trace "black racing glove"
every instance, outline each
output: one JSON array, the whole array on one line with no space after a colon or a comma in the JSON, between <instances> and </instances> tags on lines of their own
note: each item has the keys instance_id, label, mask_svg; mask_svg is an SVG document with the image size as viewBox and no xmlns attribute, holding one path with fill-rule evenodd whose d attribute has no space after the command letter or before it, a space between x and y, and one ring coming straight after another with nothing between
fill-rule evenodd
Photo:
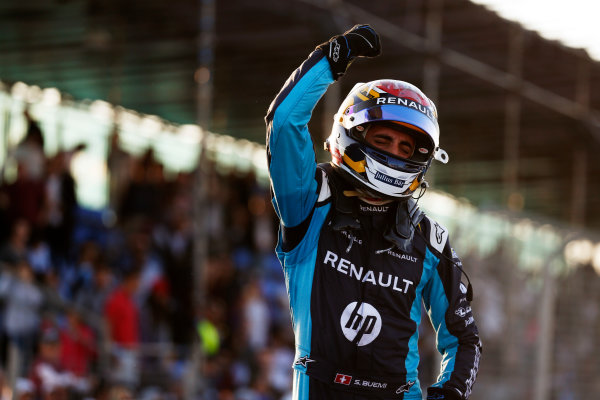
<instances>
[{"instance_id":1,"label":"black racing glove","mask_svg":"<svg viewBox=\"0 0 600 400\"><path fill-rule=\"evenodd\" d=\"M381 45L379 36L375 30L368 25L360 25L355 26L341 35L334 36L329 41L317 46L317 49L321 49L327 57L335 80L339 79L344 73L353 60L357 57L374 57L381 54Z\"/></svg>"},{"instance_id":2,"label":"black racing glove","mask_svg":"<svg viewBox=\"0 0 600 400\"><path fill-rule=\"evenodd\" d=\"M427 390L427 400L462 400L462 397L456 392L452 390L435 387L429 387Z\"/></svg>"}]
</instances>

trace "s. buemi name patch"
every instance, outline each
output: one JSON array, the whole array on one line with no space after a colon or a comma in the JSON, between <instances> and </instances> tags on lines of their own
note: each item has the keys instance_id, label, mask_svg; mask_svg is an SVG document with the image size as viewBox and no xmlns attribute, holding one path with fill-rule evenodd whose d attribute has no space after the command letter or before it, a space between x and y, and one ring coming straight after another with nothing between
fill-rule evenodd
<instances>
[{"instance_id":1,"label":"s. buemi name patch","mask_svg":"<svg viewBox=\"0 0 600 400\"><path fill-rule=\"evenodd\" d=\"M391 177L378 171L377 170L374 177L375 179L388 184L394 186L401 188L405 185L405 180Z\"/></svg>"}]
</instances>

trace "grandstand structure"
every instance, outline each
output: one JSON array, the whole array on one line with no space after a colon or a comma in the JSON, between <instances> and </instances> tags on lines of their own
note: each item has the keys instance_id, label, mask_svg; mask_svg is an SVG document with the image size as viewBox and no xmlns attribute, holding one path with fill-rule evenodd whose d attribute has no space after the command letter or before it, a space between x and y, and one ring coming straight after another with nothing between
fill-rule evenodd
<instances>
[{"instance_id":1,"label":"grandstand structure","mask_svg":"<svg viewBox=\"0 0 600 400\"><path fill-rule=\"evenodd\" d=\"M600 169L595 153L600 141L598 123L600 67L585 52L550 41L467 0L432 0L420 2L376 2L367 6L356 0L323 2L307 0L215 1L212 81L213 89L210 130L263 143L265 109L286 77L317 43L359 21L374 24L383 36L384 54L372 62L357 62L332 94L316 108L313 132L318 143L328 134L329 115L356 81L390 77L411 81L437 100L442 131L441 142L452 158L448 166L432 170L436 187L485 208L510 208L594 229L600 228L600 216L593 211L599 207L600 190L593 182ZM201 1L183 0L172 5L161 1L72 0L20 2L12 0L0 4L0 51L0 77L9 84L20 81L44 87L56 87L78 99L100 99L180 124L197 122L196 81L203 76L197 71L200 47L198 40Z\"/></svg>"}]
</instances>

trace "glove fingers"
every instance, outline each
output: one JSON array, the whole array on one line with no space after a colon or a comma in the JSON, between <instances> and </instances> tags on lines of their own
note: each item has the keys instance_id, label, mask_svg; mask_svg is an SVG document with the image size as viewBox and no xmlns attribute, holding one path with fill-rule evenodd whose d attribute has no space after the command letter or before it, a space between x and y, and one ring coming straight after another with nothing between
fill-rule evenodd
<instances>
[{"instance_id":1,"label":"glove fingers","mask_svg":"<svg viewBox=\"0 0 600 400\"><path fill-rule=\"evenodd\" d=\"M369 37L370 35L366 35L361 32L351 32L346 35L348 36L357 36L368 46L364 50L362 55L372 57L381 54L381 47L378 42L377 37Z\"/></svg>"},{"instance_id":2,"label":"glove fingers","mask_svg":"<svg viewBox=\"0 0 600 400\"><path fill-rule=\"evenodd\" d=\"M381 45L379 36L373 28L365 24L359 24L344 33L344 36L348 39L350 47L354 56L357 57L363 56L372 57L379 55L381 52Z\"/></svg>"},{"instance_id":3,"label":"glove fingers","mask_svg":"<svg viewBox=\"0 0 600 400\"><path fill-rule=\"evenodd\" d=\"M379 36L369 25L362 24L358 24L343 34L333 37L327 42L321 44L316 48L323 51L327 57L331 67L333 75L336 80L344 74L347 68L354 59L358 57L374 57L381 54L381 46Z\"/></svg>"},{"instance_id":4,"label":"glove fingers","mask_svg":"<svg viewBox=\"0 0 600 400\"><path fill-rule=\"evenodd\" d=\"M356 30L365 28L373 30L372 29L368 24L357 24L348 30L344 32L344 36L345 35ZM373 31L374 33L374 30Z\"/></svg>"}]
</instances>

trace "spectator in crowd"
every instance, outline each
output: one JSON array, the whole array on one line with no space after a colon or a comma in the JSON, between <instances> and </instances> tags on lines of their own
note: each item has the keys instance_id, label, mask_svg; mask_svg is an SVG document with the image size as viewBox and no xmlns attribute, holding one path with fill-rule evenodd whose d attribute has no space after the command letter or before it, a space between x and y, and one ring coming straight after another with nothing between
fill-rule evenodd
<instances>
[{"instance_id":1,"label":"spectator in crowd","mask_svg":"<svg viewBox=\"0 0 600 400\"><path fill-rule=\"evenodd\" d=\"M138 286L135 295L135 299L138 306L144 305L155 283L163 277L163 265L162 261L155 253L152 247L152 237L151 239L152 226L151 222L144 219L136 222L132 221L127 236L127 253L125 263L122 267L126 269L137 269L140 273Z\"/></svg>"},{"instance_id":2,"label":"spectator in crowd","mask_svg":"<svg viewBox=\"0 0 600 400\"><path fill-rule=\"evenodd\" d=\"M0 284L0 297L5 304L4 321L4 326L9 342L15 345L19 351L19 362L21 366L19 370L21 373L28 370L34 354L41 317L41 312L44 300L43 292L35 285L33 271L27 261L23 260L17 264L16 269L13 273L3 275Z\"/></svg>"},{"instance_id":3,"label":"spectator in crowd","mask_svg":"<svg viewBox=\"0 0 600 400\"><path fill-rule=\"evenodd\" d=\"M207 201L206 208L203 212L204 216L204 220L197 221L207 234L209 238L209 248L216 249L222 250L225 246L224 240L228 235L226 234L228 225L227 220L227 216L229 209L227 202L230 185L224 184L216 172L214 165L210 165L207 172L206 183L207 188L206 193Z\"/></svg>"},{"instance_id":4,"label":"spectator in crowd","mask_svg":"<svg viewBox=\"0 0 600 400\"><path fill-rule=\"evenodd\" d=\"M261 289L259 280L255 278L251 280L245 288L241 299L243 311L243 325L246 342L246 346L252 353L257 353L264 349L268 343L270 327L270 319L269 308Z\"/></svg>"},{"instance_id":5,"label":"spectator in crowd","mask_svg":"<svg viewBox=\"0 0 600 400\"><path fill-rule=\"evenodd\" d=\"M17 264L28 260L28 243L31 233L31 224L25 219L16 219L12 225L11 232L8 240L1 245L0 250L0 270L14 270Z\"/></svg>"},{"instance_id":6,"label":"spectator in crowd","mask_svg":"<svg viewBox=\"0 0 600 400\"><path fill-rule=\"evenodd\" d=\"M41 223L43 205L45 200L44 191L45 166L46 160L44 152L44 139L39 125L31 116L26 108L25 115L27 126L27 131L23 139L17 146L12 157L16 162L17 170L16 180L6 183L3 178L0 188L0 219L3 223L0 227L0 241L4 240L8 234L6 227L11 225L15 220L24 219L29 222L30 226L36 230ZM4 163L1 169L4 175Z\"/></svg>"},{"instance_id":7,"label":"spectator in crowd","mask_svg":"<svg viewBox=\"0 0 600 400\"><path fill-rule=\"evenodd\" d=\"M50 248L44 237L42 232L39 230L34 230L31 235L29 242L27 256L29 262L32 267L35 277L36 282L39 284L45 284L49 276L54 271Z\"/></svg>"},{"instance_id":8,"label":"spectator in crowd","mask_svg":"<svg viewBox=\"0 0 600 400\"><path fill-rule=\"evenodd\" d=\"M194 337L194 328L193 324L195 316L192 294L194 289L193 250L193 243L192 228L190 221L189 210L173 206L168 208L166 221L156 226L153 232L153 241L157 254L164 263L164 275L165 281L169 288L174 288L171 292L171 338L178 345L190 345Z\"/></svg>"},{"instance_id":9,"label":"spectator in crowd","mask_svg":"<svg viewBox=\"0 0 600 400\"><path fill-rule=\"evenodd\" d=\"M108 298L105 305L104 315L109 328L110 336L116 365L112 367L112 379L135 390L139 382L139 375L138 352L140 334L139 329L139 308L135 301L135 294L139 287L140 269L134 268L126 272L121 283Z\"/></svg>"},{"instance_id":10,"label":"spectator in crowd","mask_svg":"<svg viewBox=\"0 0 600 400\"><path fill-rule=\"evenodd\" d=\"M27 261L28 249L28 243L31 231L29 222L24 219L16 219L11 228L10 235L6 241L0 245L0 299L2 296L2 290L8 290L13 279L18 265ZM5 317L6 302L4 300L0 302L0 359L3 363L7 361L8 347L8 341Z\"/></svg>"},{"instance_id":11,"label":"spectator in crowd","mask_svg":"<svg viewBox=\"0 0 600 400\"><path fill-rule=\"evenodd\" d=\"M131 169L133 162L132 156L123 149L120 144L120 135L117 126L115 126L109 138L110 142L109 153L107 159L107 164L109 175L109 205L112 210L118 210L122 201L124 192L128 185L130 180Z\"/></svg>"},{"instance_id":12,"label":"spectator in crowd","mask_svg":"<svg viewBox=\"0 0 600 400\"><path fill-rule=\"evenodd\" d=\"M29 225L36 228L42 226L43 212L43 206L45 197L44 186L44 182L32 180L28 175L27 169L23 165L17 164L17 179L11 183L3 184L0 188L0 206L5 217L6 224L0 228L2 229L2 238L4 239L10 234L6 230L6 226L13 226L14 222L22 219L28 222Z\"/></svg>"},{"instance_id":13,"label":"spectator in crowd","mask_svg":"<svg viewBox=\"0 0 600 400\"><path fill-rule=\"evenodd\" d=\"M63 323L59 331L60 335L61 349L60 358L62 366L77 377L84 378L90 374L92 369L92 364L96 356L98 346L96 340L93 330L84 322L80 311L73 306L69 306L66 311L66 315Z\"/></svg>"},{"instance_id":14,"label":"spectator in crowd","mask_svg":"<svg viewBox=\"0 0 600 400\"><path fill-rule=\"evenodd\" d=\"M92 288L94 269L100 258L100 248L97 242L90 240L83 242L79 247L77 262L70 263L69 267L63 269L62 273L63 277L65 295L70 299L75 299L79 293L87 291Z\"/></svg>"},{"instance_id":15,"label":"spectator in crowd","mask_svg":"<svg viewBox=\"0 0 600 400\"><path fill-rule=\"evenodd\" d=\"M42 331L39 343L39 352L34 362L29 371L29 377L34 385L37 399L46 400L68 400L70 396L81 395L88 392L90 388L90 383L86 377L79 377L66 370L61 361L61 350L62 346L60 332L54 325L47 325Z\"/></svg>"},{"instance_id":16,"label":"spectator in crowd","mask_svg":"<svg viewBox=\"0 0 600 400\"><path fill-rule=\"evenodd\" d=\"M160 277L154 283L140 310L141 327L142 341L152 343L172 343L171 326L172 312L171 291L166 279Z\"/></svg>"},{"instance_id":17,"label":"spectator in crowd","mask_svg":"<svg viewBox=\"0 0 600 400\"><path fill-rule=\"evenodd\" d=\"M57 391L66 385L67 377L60 361L60 338L59 333L54 327L48 326L42 332L38 346L39 350L38 354L29 372L29 376L34 385L37 399L42 399L47 397L48 392Z\"/></svg>"},{"instance_id":18,"label":"spectator in crowd","mask_svg":"<svg viewBox=\"0 0 600 400\"><path fill-rule=\"evenodd\" d=\"M18 163L22 165L26 168L28 176L35 181L41 181L45 180L46 158L44 151L44 138L42 130L38 122L33 117L28 108L24 109L24 115L27 125L27 130L25 135L16 147L14 156Z\"/></svg>"},{"instance_id":19,"label":"spectator in crowd","mask_svg":"<svg viewBox=\"0 0 600 400\"><path fill-rule=\"evenodd\" d=\"M74 255L69 253L75 221L76 212L78 205L75 189L75 181L70 171L70 162L72 154L65 151L61 151L48 160L48 173L45 186L45 204L44 209L46 228L46 237L51 249L55 266L59 268L66 262L67 258ZM74 152L79 151L79 146Z\"/></svg>"},{"instance_id":20,"label":"spectator in crowd","mask_svg":"<svg viewBox=\"0 0 600 400\"><path fill-rule=\"evenodd\" d=\"M74 302L79 309L86 310L93 315L103 315L105 302L109 295L114 291L117 280L111 268L107 263L105 256L100 256L93 268L93 274L91 282L88 288L77 292Z\"/></svg>"},{"instance_id":21,"label":"spectator in crowd","mask_svg":"<svg viewBox=\"0 0 600 400\"><path fill-rule=\"evenodd\" d=\"M276 216L270 204L269 193L267 190L262 190L256 187L247 202L247 206L254 222L252 235L253 239L253 247L258 253L271 256L272 252L272 246L275 241L276 225Z\"/></svg>"},{"instance_id":22,"label":"spectator in crowd","mask_svg":"<svg viewBox=\"0 0 600 400\"><path fill-rule=\"evenodd\" d=\"M279 327L275 326L271 329L270 342L267 350L269 353L268 362L262 367L266 370L268 383L276 398L279 399L286 395L291 395L292 382L291 377L288 371L289 366L293 364L294 360L293 341L293 337L288 325Z\"/></svg>"},{"instance_id":23,"label":"spectator in crowd","mask_svg":"<svg viewBox=\"0 0 600 400\"><path fill-rule=\"evenodd\" d=\"M131 180L125 190L119 212L122 224L126 225L128 220L135 217L140 217L152 220L160 214L163 198L163 193L162 189L164 184L163 167L154 157L153 149L149 149L139 160L135 160L131 169Z\"/></svg>"}]
</instances>

